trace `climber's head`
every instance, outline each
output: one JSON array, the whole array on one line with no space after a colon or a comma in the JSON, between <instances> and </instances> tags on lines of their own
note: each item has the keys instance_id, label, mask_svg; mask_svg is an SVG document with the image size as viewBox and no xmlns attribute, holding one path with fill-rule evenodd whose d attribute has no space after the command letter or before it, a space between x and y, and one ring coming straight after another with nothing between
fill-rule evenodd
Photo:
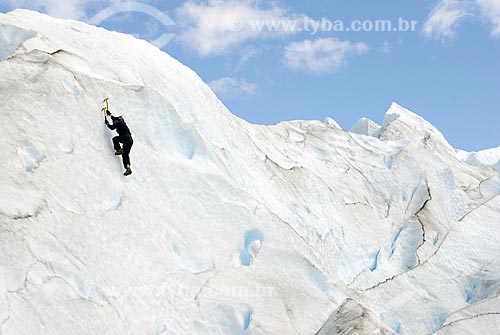
<instances>
[{"instance_id":1,"label":"climber's head","mask_svg":"<svg viewBox=\"0 0 500 335\"><path fill-rule=\"evenodd\" d=\"M121 122L124 121L123 116L114 117L113 115L112 119L113 123Z\"/></svg>"}]
</instances>

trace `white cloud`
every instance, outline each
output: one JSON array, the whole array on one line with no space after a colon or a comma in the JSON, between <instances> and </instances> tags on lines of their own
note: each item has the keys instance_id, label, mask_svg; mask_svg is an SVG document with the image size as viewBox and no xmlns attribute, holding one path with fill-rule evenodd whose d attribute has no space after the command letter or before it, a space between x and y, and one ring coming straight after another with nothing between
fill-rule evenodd
<instances>
[{"instance_id":1,"label":"white cloud","mask_svg":"<svg viewBox=\"0 0 500 335\"><path fill-rule=\"evenodd\" d=\"M257 94L258 87L257 83L250 83L243 79L237 79L229 77L225 77L218 80L213 81L208 84L215 93L222 98L229 98L227 99L237 98L243 96L253 96Z\"/></svg>"},{"instance_id":2,"label":"white cloud","mask_svg":"<svg viewBox=\"0 0 500 335\"><path fill-rule=\"evenodd\" d=\"M455 35L456 28L459 22L468 15L469 11L466 1L460 0L440 0L440 2L431 12L423 28L425 34L429 37L444 37L449 38Z\"/></svg>"},{"instance_id":3,"label":"white cloud","mask_svg":"<svg viewBox=\"0 0 500 335\"><path fill-rule=\"evenodd\" d=\"M37 11L44 12L51 16L60 18L80 20L86 18L86 9L93 3L100 2L95 0L41 0L9 0L8 3L11 8L23 8L32 9Z\"/></svg>"},{"instance_id":4,"label":"white cloud","mask_svg":"<svg viewBox=\"0 0 500 335\"><path fill-rule=\"evenodd\" d=\"M468 17L478 17L488 22L493 25L492 36L500 37L500 0L440 0L429 15L423 29L424 34L433 38L453 38L456 34L456 30L462 20Z\"/></svg>"},{"instance_id":5,"label":"white cloud","mask_svg":"<svg viewBox=\"0 0 500 335\"><path fill-rule=\"evenodd\" d=\"M239 61L234 70L234 73L238 71L248 62L259 55L260 54L262 50L259 49L255 47L249 46L248 47L240 48L239 53L240 51L240 57Z\"/></svg>"},{"instance_id":6,"label":"white cloud","mask_svg":"<svg viewBox=\"0 0 500 335\"><path fill-rule=\"evenodd\" d=\"M389 41L385 40L381 49L382 53L387 54L391 54L392 50L392 47Z\"/></svg>"},{"instance_id":7,"label":"white cloud","mask_svg":"<svg viewBox=\"0 0 500 335\"><path fill-rule=\"evenodd\" d=\"M344 41L333 38L323 38L312 41L306 40L289 44L285 49L285 63L288 68L318 74L335 72L341 69L345 63L347 55L360 55L366 53L368 49L367 45L363 43L354 43L350 41Z\"/></svg>"},{"instance_id":8,"label":"white cloud","mask_svg":"<svg viewBox=\"0 0 500 335\"><path fill-rule=\"evenodd\" d=\"M302 15L290 15L282 8L275 6L267 8L259 8L259 2L252 0L211 0L201 3L190 0L177 9L177 24L185 29L177 38L186 46L197 51L201 56L216 55L228 52L242 43L251 39L279 37L297 33L299 26L299 21L306 17ZM259 26L267 23L286 22L290 25L286 27L279 27Z\"/></svg>"},{"instance_id":9,"label":"white cloud","mask_svg":"<svg viewBox=\"0 0 500 335\"><path fill-rule=\"evenodd\" d=\"M493 29L491 33L493 37L500 37L500 0L476 0L477 4L478 4L481 15L493 25Z\"/></svg>"}]
</instances>

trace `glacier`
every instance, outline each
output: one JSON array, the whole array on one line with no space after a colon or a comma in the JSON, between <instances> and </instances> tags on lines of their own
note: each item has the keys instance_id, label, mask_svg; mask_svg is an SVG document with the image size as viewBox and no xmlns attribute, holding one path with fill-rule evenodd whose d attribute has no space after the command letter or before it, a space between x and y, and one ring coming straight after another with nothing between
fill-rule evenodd
<instances>
[{"instance_id":1,"label":"glacier","mask_svg":"<svg viewBox=\"0 0 500 335\"><path fill-rule=\"evenodd\" d=\"M380 125L362 118L351 131L344 130L331 118L321 121L292 121L271 125L253 125L231 114L196 73L146 41L79 22L57 19L24 9L0 15L0 124L2 144L0 186L0 335L34 334L244 334L248 335L343 334L500 334L500 153L497 148L481 153L467 153L453 148L432 124L394 102ZM121 161L113 155L110 131L106 129L100 111L104 97L110 98L112 113L124 116L134 135L135 144L131 154L134 175L122 177Z\"/></svg>"}]
</instances>

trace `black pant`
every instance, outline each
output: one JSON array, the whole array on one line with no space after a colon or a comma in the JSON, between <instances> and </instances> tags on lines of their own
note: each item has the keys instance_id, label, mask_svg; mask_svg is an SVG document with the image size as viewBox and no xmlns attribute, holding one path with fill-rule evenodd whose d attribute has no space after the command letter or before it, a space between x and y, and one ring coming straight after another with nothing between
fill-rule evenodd
<instances>
[{"instance_id":1,"label":"black pant","mask_svg":"<svg viewBox=\"0 0 500 335\"><path fill-rule=\"evenodd\" d=\"M113 138L113 142L114 148L115 150L119 150L121 148L120 143L124 144L123 145L123 152L122 156L124 168L126 169L130 164L130 159L129 154L133 145L133 140L131 135L120 135Z\"/></svg>"}]
</instances>

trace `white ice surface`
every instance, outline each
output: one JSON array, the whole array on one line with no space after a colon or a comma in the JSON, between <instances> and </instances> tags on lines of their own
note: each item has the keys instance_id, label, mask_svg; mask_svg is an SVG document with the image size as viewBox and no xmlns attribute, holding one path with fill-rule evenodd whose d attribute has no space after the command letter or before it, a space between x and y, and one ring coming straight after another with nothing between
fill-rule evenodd
<instances>
[{"instance_id":1,"label":"white ice surface","mask_svg":"<svg viewBox=\"0 0 500 335\"><path fill-rule=\"evenodd\" d=\"M456 150L457 154L462 160L471 165L478 166L492 166L497 165L500 161L500 145L499 147L490 149L483 150L478 152L468 152L460 150Z\"/></svg>"},{"instance_id":2,"label":"white ice surface","mask_svg":"<svg viewBox=\"0 0 500 335\"><path fill-rule=\"evenodd\" d=\"M286 122L270 126L252 125L232 115L193 71L145 41L78 22L59 20L21 9L0 17L0 125L2 144L0 187L0 334L110 334L243 334L288 335L317 333L346 301L352 301L352 312L362 308L370 318L361 322L381 332L407 334L499 334L500 177L497 169L465 163L437 129L417 115L393 103L376 137L344 131L332 120ZM131 154L133 175L125 179L120 160L113 155L110 131L104 126L100 109L104 97L110 97L112 113L124 115L136 141Z\"/></svg>"},{"instance_id":3,"label":"white ice surface","mask_svg":"<svg viewBox=\"0 0 500 335\"><path fill-rule=\"evenodd\" d=\"M361 118L361 119L357 121L357 122L350 131L354 133L370 136L378 137L380 134L381 128L382 127L373 121L367 118Z\"/></svg>"}]
</instances>

